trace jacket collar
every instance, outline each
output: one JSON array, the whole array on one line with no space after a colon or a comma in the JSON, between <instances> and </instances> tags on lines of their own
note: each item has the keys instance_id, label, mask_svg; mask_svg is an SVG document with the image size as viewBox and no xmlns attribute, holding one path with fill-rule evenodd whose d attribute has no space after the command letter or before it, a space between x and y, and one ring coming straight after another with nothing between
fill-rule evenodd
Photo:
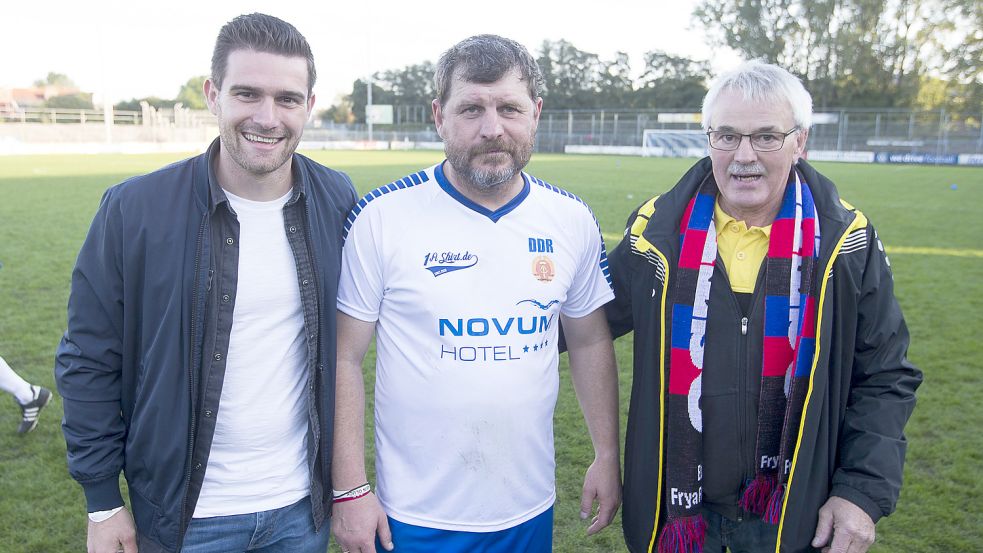
<instances>
[{"instance_id":1,"label":"jacket collar","mask_svg":"<svg viewBox=\"0 0 983 553\"><path fill-rule=\"evenodd\" d=\"M834 184L804 160L801 160L795 165L810 186L820 220L821 243L820 248L820 259L827 259L835 247L839 237L843 234L855 219L856 214L843 204Z\"/></svg>"},{"instance_id":2,"label":"jacket collar","mask_svg":"<svg viewBox=\"0 0 983 553\"><path fill-rule=\"evenodd\" d=\"M670 259L677 259L679 254L680 246L679 224L686 206L705 179L712 176L710 157L705 157L692 166L672 188L658 197L654 205L655 210L642 233L642 237L662 252Z\"/></svg>"},{"instance_id":3,"label":"jacket collar","mask_svg":"<svg viewBox=\"0 0 983 553\"><path fill-rule=\"evenodd\" d=\"M677 259L680 247L679 228L681 218L687 204L707 178L713 178L710 157L704 157L688 170L674 187L659 197L654 204L655 210L642 234L645 239L665 254L671 259ZM847 228L856 216L842 204L834 184L805 161L801 160L794 166L799 170L812 191L820 221L821 242L820 247L820 259L826 259L831 253L839 237Z\"/></svg>"}]
</instances>

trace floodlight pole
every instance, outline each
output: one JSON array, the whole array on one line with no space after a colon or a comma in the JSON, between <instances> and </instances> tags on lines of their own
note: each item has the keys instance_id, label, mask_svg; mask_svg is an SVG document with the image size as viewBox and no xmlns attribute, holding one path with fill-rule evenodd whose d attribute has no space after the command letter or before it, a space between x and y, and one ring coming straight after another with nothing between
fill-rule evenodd
<instances>
[{"instance_id":1,"label":"floodlight pole","mask_svg":"<svg viewBox=\"0 0 983 553\"><path fill-rule=\"evenodd\" d=\"M114 109L112 104L109 99L109 95L104 92L103 107L103 115L106 144L112 144L112 134L114 119Z\"/></svg>"},{"instance_id":2,"label":"floodlight pole","mask_svg":"<svg viewBox=\"0 0 983 553\"><path fill-rule=\"evenodd\" d=\"M370 114L372 103L372 91L373 85L372 76L370 75L367 80L367 102L365 115L368 128L368 139L371 143L373 139L373 122Z\"/></svg>"}]
</instances>

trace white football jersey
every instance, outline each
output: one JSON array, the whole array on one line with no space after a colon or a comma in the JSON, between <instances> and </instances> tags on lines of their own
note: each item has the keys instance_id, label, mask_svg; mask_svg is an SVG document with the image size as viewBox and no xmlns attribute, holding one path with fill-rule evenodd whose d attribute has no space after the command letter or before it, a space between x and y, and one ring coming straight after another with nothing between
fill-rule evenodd
<instances>
[{"instance_id":1,"label":"white football jersey","mask_svg":"<svg viewBox=\"0 0 983 553\"><path fill-rule=\"evenodd\" d=\"M375 391L376 472L378 496L387 513L400 522L448 530L489 532L514 527L547 510L555 500L552 418L558 391L558 316L583 317L613 299L604 247L597 222L588 207L577 197L524 173L524 189L515 199L494 212L469 201L446 180L440 164L373 191L358 202L348 220L338 300L338 308L354 318L377 323L377 357Z\"/></svg>"}]
</instances>

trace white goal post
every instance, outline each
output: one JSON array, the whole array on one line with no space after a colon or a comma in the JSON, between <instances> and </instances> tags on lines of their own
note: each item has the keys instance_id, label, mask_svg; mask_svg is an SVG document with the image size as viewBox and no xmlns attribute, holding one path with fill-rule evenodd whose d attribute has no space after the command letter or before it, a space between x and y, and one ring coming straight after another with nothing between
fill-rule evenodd
<instances>
[{"instance_id":1,"label":"white goal post","mask_svg":"<svg viewBox=\"0 0 983 553\"><path fill-rule=\"evenodd\" d=\"M647 157L695 157L700 158L708 155L707 139L704 131L696 129L692 130L676 129L644 129L642 136L642 156Z\"/></svg>"}]
</instances>

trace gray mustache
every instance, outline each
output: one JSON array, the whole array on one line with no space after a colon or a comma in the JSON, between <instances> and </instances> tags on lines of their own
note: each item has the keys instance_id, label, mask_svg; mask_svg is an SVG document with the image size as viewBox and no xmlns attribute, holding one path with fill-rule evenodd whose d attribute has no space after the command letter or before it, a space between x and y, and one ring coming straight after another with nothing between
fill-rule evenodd
<instances>
[{"instance_id":1,"label":"gray mustache","mask_svg":"<svg viewBox=\"0 0 983 553\"><path fill-rule=\"evenodd\" d=\"M731 163L728 167L728 172L733 175L737 176L756 175L754 174L764 175L766 172L765 168L760 163L744 164Z\"/></svg>"}]
</instances>

